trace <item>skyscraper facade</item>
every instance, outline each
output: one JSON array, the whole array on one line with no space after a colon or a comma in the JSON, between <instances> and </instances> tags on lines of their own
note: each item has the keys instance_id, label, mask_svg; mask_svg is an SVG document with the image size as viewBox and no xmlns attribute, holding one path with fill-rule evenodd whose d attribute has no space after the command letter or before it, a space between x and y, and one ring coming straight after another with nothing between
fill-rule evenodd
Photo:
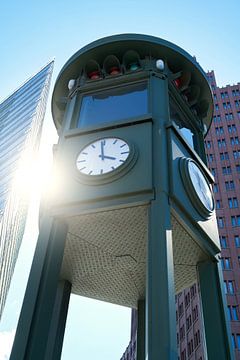
<instances>
[{"instance_id":1,"label":"skyscraper facade","mask_svg":"<svg viewBox=\"0 0 240 360\"><path fill-rule=\"evenodd\" d=\"M35 75L28 80L8 97L0 103L0 319L2 313L17 257L24 231L27 214L29 195L28 189L23 190L22 184L28 180L23 178L26 174L25 169L30 166L38 148L47 101L53 67L53 61L51 61Z\"/></svg>"},{"instance_id":2,"label":"skyscraper facade","mask_svg":"<svg viewBox=\"0 0 240 360\"><path fill-rule=\"evenodd\" d=\"M216 81L214 71L206 73L213 92L214 104L214 114L211 127L205 139L205 147L208 165L215 179L215 183L213 187L215 198L215 203L221 247L221 262L224 280L224 288L226 296L228 317L230 323L232 335L232 343L235 353L236 360L240 360L240 245L240 83L223 87L218 87ZM176 312L178 352L179 360L185 360L189 359L202 360L206 359L205 354L205 346L204 329L201 312L200 294L196 283L190 288L186 289L176 296ZM131 340L121 359L122 360L136 360L136 327L137 315L135 310L132 311L132 323Z\"/></svg>"}]
</instances>

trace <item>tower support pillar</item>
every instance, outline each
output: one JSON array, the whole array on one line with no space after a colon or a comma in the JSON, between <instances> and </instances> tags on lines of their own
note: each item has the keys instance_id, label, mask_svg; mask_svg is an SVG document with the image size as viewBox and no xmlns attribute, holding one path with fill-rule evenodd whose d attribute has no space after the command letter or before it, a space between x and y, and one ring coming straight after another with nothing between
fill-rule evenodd
<instances>
[{"instance_id":1,"label":"tower support pillar","mask_svg":"<svg viewBox=\"0 0 240 360\"><path fill-rule=\"evenodd\" d=\"M52 359L56 360L61 358L54 355L47 357L47 352L52 353L53 346L50 342L55 341L53 333L61 332L60 338L62 343L65 321L63 319L67 312L66 310L63 315L59 313L60 308L67 308L68 300L71 287L65 281L65 284L59 282L60 273L67 231L67 226L63 221L47 216L41 221L40 232L26 291L20 316L11 355L10 360L48 360ZM58 345L58 355L59 353L59 344Z\"/></svg>"},{"instance_id":2,"label":"tower support pillar","mask_svg":"<svg viewBox=\"0 0 240 360\"><path fill-rule=\"evenodd\" d=\"M158 200L152 202L150 211L148 253L147 289L146 292L146 335L147 333L146 359L151 360L159 360L159 357L168 360L177 360L177 354L176 331L175 306L174 270L173 261L172 234L170 219L170 210L167 196L163 191ZM159 210L164 208L164 212Z\"/></svg>"},{"instance_id":3,"label":"tower support pillar","mask_svg":"<svg viewBox=\"0 0 240 360\"><path fill-rule=\"evenodd\" d=\"M219 359L220 360L227 360L225 359L233 360L234 358L233 352L231 344L229 323L227 319L226 308L226 301L223 289L223 283L222 272L219 263L216 261L209 261L198 263L198 271L202 304L205 332L207 351L209 360Z\"/></svg>"}]
</instances>

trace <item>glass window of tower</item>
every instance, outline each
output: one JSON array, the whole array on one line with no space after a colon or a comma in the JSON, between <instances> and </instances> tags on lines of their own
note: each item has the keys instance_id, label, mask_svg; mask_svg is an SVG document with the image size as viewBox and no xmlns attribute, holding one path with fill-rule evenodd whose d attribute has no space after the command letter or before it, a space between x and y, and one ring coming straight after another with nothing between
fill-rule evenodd
<instances>
[{"instance_id":1,"label":"glass window of tower","mask_svg":"<svg viewBox=\"0 0 240 360\"><path fill-rule=\"evenodd\" d=\"M114 88L86 95L82 97L79 117L77 121L77 127L81 128L83 127L90 126L126 119L142 116L148 114L148 106L147 83L145 82L131 85Z\"/></svg>"}]
</instances>

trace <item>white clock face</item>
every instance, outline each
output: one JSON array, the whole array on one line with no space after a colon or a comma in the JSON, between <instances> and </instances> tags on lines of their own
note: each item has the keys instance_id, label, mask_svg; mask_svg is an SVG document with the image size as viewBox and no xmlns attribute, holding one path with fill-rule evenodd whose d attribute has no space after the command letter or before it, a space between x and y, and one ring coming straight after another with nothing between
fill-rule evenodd
<instances>
[{"instance_id":1,"label":"white clock face","mask_svg":"<svg viewBox=\"0 0 240 360\"><path fill-rule=\"evenodd\" d=\"M189 161L188 164L188 168L191 181L194 188L200 200L207 210L211 212L214 208L214 203L212 194L210 186L208 182L200 169L193 161Z\"/></svg>"},{"instance_id":2,"label":"white clock face","mask_svg":"<svg viewBox=\"0 0 240 360\"><path fill-rule=\"evenodd\" d=\"M93 176L105 174L114 171L125 163L128 158L130 154L130 149L128 143L123 140L119 138L110 137L106 138L99 139L91 143L81 150L77 158L76 163L77 168L81 173L86 175Z\"/></svg>"}]
</instances>

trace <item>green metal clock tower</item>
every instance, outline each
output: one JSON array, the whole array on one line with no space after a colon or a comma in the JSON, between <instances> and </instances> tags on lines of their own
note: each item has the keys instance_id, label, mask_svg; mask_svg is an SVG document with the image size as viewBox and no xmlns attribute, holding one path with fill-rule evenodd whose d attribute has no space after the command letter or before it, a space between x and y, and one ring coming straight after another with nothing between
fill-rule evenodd
<instances>
[{"instance_id":1,"label":"green metal clock tower","mask_svg":"<svg viewBox=\"0 0 240 360\"><path fill-rule=\"evenodd\" d=\"M138 309L137 360L177 359L175 304L175 294L199 279L206 340L206 351L209 360L233 359L225 310L218 256L220 250L211 185L214 181L207 168L204 150L204 136L210 126L213 108L211 91L203 71L194 58L177 46L161 39L144 35L126 34L104 38L88 45L71 57L58 76L52 97L52 110L54 122L59 134L59 141L54 153L54 167L61 183L43 209L40 221L40 233L10 360L56 360L60 358L69 298L71 293Z\"/></svg>"}]
</instances>

